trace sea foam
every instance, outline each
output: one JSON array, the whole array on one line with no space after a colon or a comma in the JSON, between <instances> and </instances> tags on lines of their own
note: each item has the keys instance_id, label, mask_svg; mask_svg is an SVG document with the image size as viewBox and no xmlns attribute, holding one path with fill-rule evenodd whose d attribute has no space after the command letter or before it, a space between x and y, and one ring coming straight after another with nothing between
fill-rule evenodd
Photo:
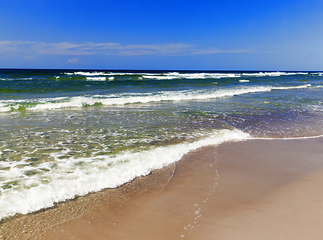
<instances>
[{"instance_id":1,"label":"sea foam","mask_svg":"<svg viewBox=\"0 0 323 240\"><path fill-rule=\"evenodd\" d=\"M265 76L273 77L277 77L287 75L306 75L310 73L304 72L259 72L257 73L242 73L241 76L245 76L258 77L267 77Z\"/></svg>"},{"instance_id":2,"label":"sea foam","mask_svg":"<svg viewBox=\"0 0 323 240\"><path fill-rule=\"evenodd\" d=\"M54 109L71 108L95 105L97 103L108 106L115 105L121 105L139 103L148 103L168 101L182 101L203 100L235 96L250 93L264 92L274 90L298 89L311 87L311 84L306 84L304 85L280 87L272 86L239 87L223 89L201 90L166 91L143 93L125 93L104 95L82 96L71 97L45 98L37 99L38 102L26 100L0 100L0 112L6 112L14 110L19 110L19 106L25 106L26 110L35 111L49 110ZM38 104L29 104L31 103L40 103Z\"/></svg>"},{"instance_id":3,"label":"sea foam","mask_svg":"<svg viewBox=\"0 0 323 240\"><path fill-rule=\"evenodd\" d=\"M106 77L87 77L86 79L89 81L106 81Z\"/></svg>"},{"instance_id":4,"label":"sea foam","mask_svg":"<svg viewBox=\"0 0 323 240\"><path fill-rule=\"evenodd\" d=\"M218 144L228 141L249 139L249 135L240 131L223 129L215 131L207 137L194 142L153 148L149 150L140 152L125 152L113 157L109 156L104 156L88 158L71 158L60 162L59 155L54 156L57 163L57 168L47 173L50 177L50 183L37 185L39 186L28 189L17 189L10 191L5 191L0 197L0 219L14 215L17 213L25 214L39 210L43 208L51 207L55 202L59 202L92 192L98 191L107 188L114 188L132 180L136 177L149 174L152 170L161 168L171 163L173 163L181 159L183 155L190 151L207 145ZM76 163L81 162L86 165L86 170Z\"/></svg>"}]
</instances>

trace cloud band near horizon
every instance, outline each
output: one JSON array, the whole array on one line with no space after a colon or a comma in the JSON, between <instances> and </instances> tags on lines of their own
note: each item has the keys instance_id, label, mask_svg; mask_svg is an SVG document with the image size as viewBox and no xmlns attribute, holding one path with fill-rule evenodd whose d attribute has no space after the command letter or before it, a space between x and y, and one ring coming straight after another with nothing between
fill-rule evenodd
<instances>
[{"instance_id":1,"label":"cloud band near horizon","mask_svg":"<svg viewBox=\"0 0 323 240\"><path fill-rule=\"evenodd\" d=\"M145 44L133 44L125 45L118 43L110 43L112 42L100 43L89 42L81 43L73 43L67 42L51 43L28 41L0 41L0 53L18 53L32 55L71 55L75 56L94 55L111 55L128 56L151 55L164 55L168 56L175 55L189 55L206 54L229 53L240 53L247 52L247 50L222 50L218 48L198 48L192 44L182 43Z\"/></svg>"}]
</instances>

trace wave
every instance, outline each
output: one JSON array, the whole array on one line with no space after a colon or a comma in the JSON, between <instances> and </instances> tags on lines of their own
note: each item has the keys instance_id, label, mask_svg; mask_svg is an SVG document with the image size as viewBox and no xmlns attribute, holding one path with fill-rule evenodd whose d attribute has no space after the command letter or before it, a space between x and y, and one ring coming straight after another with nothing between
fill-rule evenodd
<instances>
[{"instance_id":1,"label":"wave","mask_svg":"<svg viewBox=\"0 0 323 240\"><path fill-rule=\"evenodd\" d=\"M297 86L283 87L274 87L273 90L283 90L296 89L300 89L307 88L313 86L310 84L306 84L304 85Z\"/></svg>"},{"instance_id":2,"label":"wave","mask_svg":"<svg viewBox=\"0 0 323 240\"><path fill-rule=\"evenodd\" d=\"M112 77L104 77L100 76L96 76L94 77L86 77L86 80L89 81L108 81L106 80L110 81L114 80L114 79L113 75Z\"/></svg>"},{"instance_id":3,"label":"wave","mask_svg":"<svg viewBox=\"0 0 323 240\"><path fill-rule=\"evenodd\" d=\"M122 80L162 80L191 79L195 80L204 79L212 79L235 78L242 78L243 81L245 77L274 77L294 75L303 75L312 74L316 76L322 76L322 73L318 72L313 73L309 72L244 72L246 73L238 72L221 73L219 72L200 72L196 73L184 72L120 72L95 71L78 71L74 72L62 72L59 74L55 73L54 75L37 75L37 73L34 77L24 76L26 75L12 77L4 76L0 79L2 81L13 81L34 80L73 80L78 81L76 80L99 81L108 81L121 79Z\"/></svg>"},{"instance_id":4,"label":"wave","mask_svg":"<svg viewBox=\"0 0 323 240\"><path fill-rule=\"evenodd\" d=\"M38 111L45 110L68 108L76 108L92 106L99 106L103 105L107 106L116 105L122 105L140 103L148 103L168 101L180 101L203 100L227 97L251 93L264 92L274 90L285 90L307 88L311 86L311 84L307 84L305 85L287 87L264 86L252 87L243 87L227 89L199 90L169 91L165 91L146 93L126 93L102 95L67 97L49 98L26 100L0 100L0 112L4 112L24 110Z\"/></svg>"},{"instance_id":5,"label":"wave","mask_svg":"<svg viewBox=\"0 0 323 240\"><path fill-rule=\"evenodd\" d=\"M182 73L175 72L171 73L163 74L164 75L157 74L143 75L143 78L154 79L161 80L182 79L206 79L210 78L212 79L229 78L240 77L240 75L239 74L231 73Z\"/></svg>"},{"instance_id":6,"label":"wave","mask_svg":"<svg viewBox=\"0 0 323 240\"><path fill-rule=\"evenodd\" d=\"M310 73L306 72L261 72L257 73L242 73L241 76L259 77L264 77L268 76L273 77L277 77L287 75L307 75Z\"/></svg>"},{"instance_id":7,"label":"wave","mask_svg":"<svg viewBox=\"0 0 323 240\"><path fill-rule=\"evenodd\" d=\"M170 72L160 73L128 72L91 72L80 71L76 72L66 73L63 74L70 75L93 76L129 76L133 75L140 76L144 79L168 80L177 79L209 79L232 78L238 78L247 76L252 77L264 77L268 76L273 77L277 77L287 75L306 75L311 73L305 72L268 72L246 73L209 73L205 72L197 73L192 73Z\"/></svg>"},{"instance_id":8,"label":"wave","mask_svg":"<svg viewBox=\"0 0 323 240\"><path fill-rule=\"evenodd\" d=\"M151 75L153 74L145 73L137 73L127 72L123 73L119 72L86 72L78 71L80 72L70 72L62 73L63 75L67 75L71 76L73 75L90 76L119 76L136 75Z\"/></svg>"},{"instance_id":9,"label":"wave","mask_svg":"<svg viewBox=\"0 0 323 240\"><path fill-rule=\"evenodd\" d=\"M62 74L71 75L78 75L87 76L91 76L106 75L111 75L111 74L103 72L83 72L79 71L79 72L68 73L64 73Z\"/></svg>"},{"instance_id":10,"label":"wave","mask_svg":"<svg viewBox=\"0 0 323 240\"><path fill-rule=\"evenodd\" d=\"M1 81L20 81L31 80L34 78L0 78Z\"/></svg>"},{"instance_id":11,"label":"wave","mask_svg":"<svg viewBox=\"0 0 323 240\"><path fill-rule=\"evenodd\" d=\"M132 180L136 177L149 174L153 170L158 169L170 164L178 161L187 153L192 150L208 145L213 145L235 140L238 141L249 138L249 135L240 131L223 129L215 131L207 137L192 143L183 143L174 145L159 147L150 150L139 152L125 152L113 157L109 156L105 156L89 158L71 158L68 160L60 161L58 154L53 156L58 163L56 169L46 172L51 180L48 184L41 183L37 186L29 189L20 188L12 191L5 191L0 197L0 219L14 215L18 213L25 214L53 206L55 202L59 202L92 192L99 191L106 188L114 188ZM86 170L80 166L80 162L86 165Z\"/></svg>"},{"instance_id":12,"label":"wave","mask_svg":"<svg viewBox=\"0 0 323 240\"><path fill-rule=\"evenodd\" d=\"M105 77L86 77L87 81L105 81L108 79Z\"/></svg>"}]
</instances>

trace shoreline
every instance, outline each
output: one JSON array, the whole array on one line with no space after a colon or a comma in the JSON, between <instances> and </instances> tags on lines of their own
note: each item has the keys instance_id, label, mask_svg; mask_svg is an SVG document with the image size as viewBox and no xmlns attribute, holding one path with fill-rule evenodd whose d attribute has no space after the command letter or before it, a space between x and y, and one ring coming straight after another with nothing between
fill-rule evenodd
<instances>
[{"instance_id":1,"label":"shoreline","mask_svg":"<svg viewBox=\"0 0 323 240\"><path fill-rule=\"evenodd\" d=\"M110 189L104 189L98 192L90 193L84 196L81 196L55 204L55 206L24 215L15 216L7 220L0 224L0 239L39 239L49 230L56 226L81 217L90 212L102 209L102 206L114 207L117 205L126 203L130 199L147 192L160 192L170 180L174 174L176 168L176 164L171 164L161 169L154 170L148 175L136 178L132 181L124 184L116 188Z\"/></svg>"},{"instance_id":2,"label":"shoreline","mask_svg":"<svg viewBox=\"0 0 323 240\"><path fill-rule=\"evenodd\" d=\"M264 232L268 233L268 228L273 226L263 219L277 219L270 214L274 212L281 219L299 218L297 214L290 215L293 211L300 212L320 206L316 200L323 196L317 189L323 182L323 177L319 177L323 169L323 152L320 148L323 142L323 137L318 138L294 139L254 139L236 142L229 142L223 143L218 146L208 146L189 152L177 163L155 171L147 176L138 178L118 188L105 190L59 204L54 208L41 212L26 215L0 225L0 233L3 239L72 239L135 239L177 239L181 238L202 239L258 239L250 237L250 228L253 236L260 236ZM277 233L271 233L267 239L274 239L284 235L286 240L289 236L285 229L293 229L293 225L286 226L286 221ZM308 193L310 198L303 199L299 191L306 192L308 188L312 190ZM308 215L304 226L305 227L316 233L306 222L313 222ZM290 205L292 193L298 198L299 202ZM284 217L278 214L285 211ZM299 233L302 229L295 229Z\"/></svg>"}]
</instances>

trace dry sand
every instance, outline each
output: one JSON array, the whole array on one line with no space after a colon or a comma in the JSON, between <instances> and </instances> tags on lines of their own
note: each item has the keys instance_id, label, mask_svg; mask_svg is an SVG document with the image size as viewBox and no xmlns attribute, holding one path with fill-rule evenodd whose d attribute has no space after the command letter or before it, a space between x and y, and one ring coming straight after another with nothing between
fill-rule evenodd
<instances>
[{"instance_id":1,"label":"dry sand","mask_svg":"<svg viewBox=\"0 0 323 240\"><path fill-rule=\"evenodd\" d=\"M231 142L216 146L205 147L188 154L178 163L173 177L174 165L159 171L145 178L141 178L116 190L108 190L59 205L58 207L36 214L24 216L1 225L2 235L10 239L35 239L40 236L44 239L145 239L221 239L323 239L323 231L321 226L323 222L323 138L317 139L283 140L250 140L242 142ZM34 234L20 233L33 228L19 229L33 218L34 224L39 224L39 220L49 223L53 215L57 222L40 225L33 229ZM83 207L73 207L78 200ZM78 210L76 215L73 211L68 212L69 208ZM110 191L118 191L114 196ZM34 218L41 214L42 218ZM81 202L91 203L86 205Z\"/></svg>"}]
</instances>

